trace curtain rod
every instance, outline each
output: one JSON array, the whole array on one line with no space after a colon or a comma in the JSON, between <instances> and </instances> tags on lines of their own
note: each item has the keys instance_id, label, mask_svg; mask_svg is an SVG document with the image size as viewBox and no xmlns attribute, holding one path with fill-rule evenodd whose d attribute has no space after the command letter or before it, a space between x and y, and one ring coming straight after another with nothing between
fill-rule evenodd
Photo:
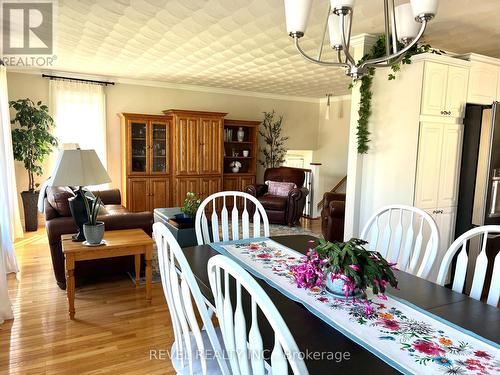
<instances>
[{"instance_id":1,"label":"curtain rod","mask_svg":"<svg viewBox=\"0 0 500 375\"><path fill-rule=\"evenodd\" d=\"M92 83L105 85L115 85L115 83L114 82L110 82L94 80L85 79L69 77L60 76L56 76L52 75L42 74L43 79L44 78L55 79L70 80L75 81Z\"/></svg>"}]
</instances>

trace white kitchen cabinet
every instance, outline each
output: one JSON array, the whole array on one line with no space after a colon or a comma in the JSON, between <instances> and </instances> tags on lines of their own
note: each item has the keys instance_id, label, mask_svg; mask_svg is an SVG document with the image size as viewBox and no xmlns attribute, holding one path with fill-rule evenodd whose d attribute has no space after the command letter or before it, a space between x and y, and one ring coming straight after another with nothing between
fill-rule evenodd
<instances>
[{"instance_id":1,"label":"white kitchen cabinet","mask_svg":"<svg viewBox=\"0 0 500 375\"><path fill-rule=\"evenodd\" d=\"M447 207L456 206L458 202L458 194L461 159L463 139L463 125L455 124L457 125L447 124L443 129L443 135L441 151L441 157L438 192L437 207Z\"/></svg>"},{"instance_id":2,"label":"white kitchen cabinet","mask_svg":"<svg viewBox=\"0 0 500 375\"><path fill-rule=\"evenodd\" d=\"M426 62L424 73L423 93L422 100L422 114L427 115L434 115L438 116L442 115L446 104L447 79L448 73L448 66L444 64L430 62Z\"/></svg>"},{"instance_id":3,"label":"white kitchen cabinet","mask_svg":"<svg viewBox=\"0 0 500 375\"><path fill-rule=\"evenodd\" d=\"M467 94L468 76L468 68L432 62L426 62L425 65L423 86L421 115L425 115L455 117L463 117Z\"/></svg>"},{"instance_id":4,"label":"white kitchen cabinet","mask_svg":"<svg viewBox=\"0 0 500 375\"><path fill-rule=\"evenodd\" d=\"M492 103L497 97L497 89L499 85L499 69L498 65L489 64L487 63L474 61L471 66L470 70L468 91L467 100L468 103L481 104L487 105Z\"/></svg>"},{"instance_id":5,"label":"white kitchen cabinet","mask_svg":"<svg viewBox=\"0 0 500 375\"><path fill-rule=\"evenodd\" d=\"M455 225L456 221L457 207L437 207L439 208L425 210L434 220L439 231L440 241L434 264L429 275L428 280L435 281L443 258L450 245L454 240Z\"/></svg>"},{"instance_id":6,"label":"white kitchen cabinet","mask_svg":"<svg viewBox=\"0 0 500 375\"><path fill-rule=\"evenodd\" d=\"M420 127L419 146L418 153L415 198L414 202L416 207L423 209L431 209L439 207L449 207L457 205L458 197L458 183L460 171L461 153L463 137L463 125L456 124L423 122Z\"/></svg>"},{"instance_id":7,"label":"white kitchen cabinet","mask_svg":"<svg viewBox=\"0 0 500 375\"><path fill-rule=\"evenodd\" d=\"M469 71L467 68L452 66L448 66L448 74L445 109L448 113L447 116L458 118L463 118L465 114L465 107L467 95L469 76Z\"/></svg>"},{"instance_id":8,"label":"white kitchen cabinet","mask_svg":"<svg viewBox=\"0 0 500 375\"><path fill-rule=\"evenodd\" d=\"M443 130L443 124L439 123L422 123L420 129L417 167L416 188L415 196L416 206L422 209L436 208L438 204L438 182L440 179L440 167L442 156Z\"/></svg>"}]
</instances>

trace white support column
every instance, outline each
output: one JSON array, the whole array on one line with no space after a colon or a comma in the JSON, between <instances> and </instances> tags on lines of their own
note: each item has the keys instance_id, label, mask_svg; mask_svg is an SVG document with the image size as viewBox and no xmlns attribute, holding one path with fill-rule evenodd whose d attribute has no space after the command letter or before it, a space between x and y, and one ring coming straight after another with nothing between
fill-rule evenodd
<instances>
[{"instance_id":1,"label":"white support column","mask_svg":"<svg viewBox=\"0 0 500 375\"><path fill-rule=\"evenodd\" d=\"M358 154L357 149L357 129L359 114L358 116L360 97L360 89L359 91L360 82L352 88L351 99L351 108L349 138L347 174L346 197L344 239L348 240L353 237L359 236L359 211L361 194L363 155ZM356 61L360 60L368 51L377 39L376 35L362 34L351 38L352 55Z\"/></svg>"}]
</instances>

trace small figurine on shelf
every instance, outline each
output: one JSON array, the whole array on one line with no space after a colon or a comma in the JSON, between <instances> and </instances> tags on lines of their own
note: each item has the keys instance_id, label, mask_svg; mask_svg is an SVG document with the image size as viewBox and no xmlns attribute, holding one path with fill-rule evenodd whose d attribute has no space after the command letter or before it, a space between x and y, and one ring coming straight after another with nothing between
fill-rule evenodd
<instances>
[{"instance_id":1,"label":"small figurine on shelf","mask_svg":"<svg viewBox=\"0 0 500 375\"><path fill-rule=\"evenodd\" d=\"M242 127L239 127L238 131L237 132L237 138L238 142L242 142L244 141L245 133Z\"/></svg>"},{"instance_id":2,"label":"small figurine on shelf","mask_svg":"<svg viewBox=\"0 0 500 375\"><path fill-rule=\"evenodd\" d=\"M249 150L244 150L242 151L243 157L249 157Z\"/></svg>"},{"instance_id":3,"label":"small figurine on shelf","mask_svg":"<svg viewBox=\"0 0 500 375\"><path fill-rule=\"evenodd\" d=\"M242 164L238 161L232 161L229 166L232 167L232 172L237 174L242 166Z\"/></svg>"}]
</instances>

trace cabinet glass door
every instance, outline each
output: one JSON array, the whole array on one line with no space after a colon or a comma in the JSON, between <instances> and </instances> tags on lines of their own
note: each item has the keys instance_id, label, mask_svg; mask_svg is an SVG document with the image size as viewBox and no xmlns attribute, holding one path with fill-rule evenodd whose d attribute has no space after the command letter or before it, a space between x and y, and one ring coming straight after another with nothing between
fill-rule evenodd
<instances>
[{"instance_id":1,"label":"cabinet glass door","mask_svg":"<svg viewBox=\"0 0 500 375\"><path fill-rule=\"evenodd\" d=\"M131 172L147 172L147 124L144 122L138 122L132 121L130 125L131 131Z\"/></svg>"},{"instance_id":2,"label":"cabinet glass door","mask_svg":"<svg viewBox=\"0 0 500 375\"><path fill-rule=\"evenodd\" d=\"M152 134L151 138L152 142L152 158L151 171L155 173L168 173L168 159L169 149L168 128L166 123L152 123L151 130Z\"/></svg>"}]
</instances>

